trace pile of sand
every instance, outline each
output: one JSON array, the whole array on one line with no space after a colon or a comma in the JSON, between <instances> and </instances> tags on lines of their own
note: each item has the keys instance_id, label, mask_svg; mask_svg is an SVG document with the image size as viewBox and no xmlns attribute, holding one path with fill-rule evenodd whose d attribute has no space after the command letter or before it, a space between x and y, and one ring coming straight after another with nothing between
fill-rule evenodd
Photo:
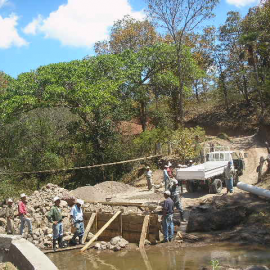
<instances>
[{"instance_id":1,"label":"pile of sand","mask_svg":"<svg viewBox=\"0 0 270 270\"><path fill-rule=\"evenodd\" d=\"M106 201L106 198L110 197L114 197L114 195L121 193L126 193L138 190L136 188L126 184L120 182L112 181L107 181L101 183L94 186L88 186L80 187L76 189L71 191L71 193L74 197L84 199L82 200L97 202L101 202Z\"/></svg>"}]
</instances>

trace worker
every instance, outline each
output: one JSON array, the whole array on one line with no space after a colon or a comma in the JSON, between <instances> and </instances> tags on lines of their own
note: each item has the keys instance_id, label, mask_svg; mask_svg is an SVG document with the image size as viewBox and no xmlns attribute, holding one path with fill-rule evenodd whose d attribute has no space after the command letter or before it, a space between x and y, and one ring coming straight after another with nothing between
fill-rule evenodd
<instances>
[{"instance_id":1,"label":"worker","mask_svg":"<svg viewBox=\"0 0 270 270\"><path fill-rule=\"evenodd\" d=\"M188 166L189 167L193 166L193 160L189 160L187 167Z\"/></svg>"},{"instance_id":2,"label":"worker","mask_svg":"<svg viewBox=\"0 0 270 270\"><path fill-rule=\"evenodd\" d=\"M53 228L53 250L56 251L56 244L58 240L58 244L59 248L62 247L63 233L63 223L62 221L63 219L60 207L60 202L61 202L60 198L56 196L53 200L54 204L47 215L48 220L53 223L52 230Z\"/></svg>"},{"instance_id":3,"label":"worker","mask_svg":"<svg viewBox=\"0 0 270 270\"><path fill-rule=\"evenodd\" d=\"M164 238L163 242L166 243L164 242L172 241L174 234L173 214L174 212L174 204L170 196L171 196L171 194L169 190L167 190L164 192L164 196L165 200L163 204L162 213L162 222Z\"/></svg>"},{"instance_id":4,"label":"worker","mask_svg":"<svg viewBox=\"0 0 270 270\"><path fill-rule=\"evenodd\" d=\"M7 227L7 234L14 234L14 215L13 200L9 198L7 201L8 207L7 205L6 211Z\"/></svg>"},{"instance_id":5,"label":"worker","mask_svg":"<svg viewBox=\"0 0 270 270\"><path fill-rule=\"evenodd\" d=\"M229 161L224 171L225 175L225 181L227 189L227 193L233 193L233 174L232 161Z\"/></svg>"},{"instance_id":6,"label":"worker","mask_svg":"<svg viewBox=\"0 0 270 270\"><path fill-rule=\"evenodd\" d=\"M171 184L169 190L171 194L171 199L173 200L175 208L179 211L180 215L180 224L182 220L183 223L184 222L186 221L184 217L184 213L181 202L180 192L178 184L178 181L176 179L172 179L171 182Z\"/></svg>"},{"instance_id":7,"label":"worker","mask_svg":"<svg viewBox=\"0 0 270 270\"><path fill-rule=\"evenodd\" d=\"M165 191L168 189L170 181L170 177L169 177L167 169L168 167L168 165L165 165L164 167L163 174L164 180L163 178L165 186Z\"/></svg>"},{"instance_id":8,"label":"worker","mask_svg":"<svg viewBox=\"0 0 270 270\"><path fill-rule=\"evenodd\" d=\"M172 169L172 165L169 161L168 163L167 172L168 172L168 176L172 179L174 177L173 174Z\"/></svg>"},{"instance_id":9,"label":"worker","mask_svg":"<svg viewBox=\"0 0 270 270\"><path fill-rule=\"evenodd\" d=\"M146 177L147 181L148 189L151 190L153 186L152 180L152 176L153 172L151 171L149 166L147 166L146 169Z\"/></svg>"},{"instance_id":10,"label":"worker","mask_svg":"<svg viewBox=\"0 0 270 270\"><path fill-rule=\"evenodd\" d=\"M24 230L25 222L27 223L28 228L28 232L31 236L32 234L32 223L30 218L29 217L26 205L27 203L26 199L26 195L24 193L20 195L21 200L19 202L18 207L18 211L21 223L20 226L20 235L22 235Z\"/></svg>"},{"instance_id":11,"label":"worker","mask_svg":"<svg viewBox=\"0 0 270 270\"><path fill-rule=\"evenodd\" d=\"M83 215L82 206L84 203L84 201L80 199L77 199L76 203L72 208L70 213L73 226L77 229L76 230L71 240L71 244L73 245L77 245L76 238L79 237L79 244L83 244L82 241L83 236L84 232L84 228Z\"/></svg>"}]
</instances>

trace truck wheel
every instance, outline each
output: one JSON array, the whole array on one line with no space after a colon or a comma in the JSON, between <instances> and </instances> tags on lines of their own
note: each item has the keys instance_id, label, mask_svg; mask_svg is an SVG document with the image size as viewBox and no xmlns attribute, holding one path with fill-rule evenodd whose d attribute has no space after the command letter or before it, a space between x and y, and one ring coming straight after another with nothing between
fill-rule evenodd
<instances>
[{"instance_id":1,"label":"truck wheel","mask_svg":"<svg viewBox=\"0 0 270 270\"><path fill-rule=\"evenodd\" d=\"M213 183L211 185L211 189L212 193L216 194L217 193L221 193L222 189L222 181L219 179L214 179Z\"/></svg>"},{"instance_id":2,"label":"truck wheel","mask_svg":"<svg viewBox=\"0 0 270 270\"><path fill-rule=\"evenodd\" d=\"M189 193L192 193L197 191L198 187L194 182L188 181L186 183L186 188Z\"/></svg>"},{"instance_id":3,"label":"truck wheel","mask_svg":"<svg viewBox=\"0 0 270 270\"><path fill-rule=\"evenodd\" d=\"M239 177L238 173L236 173L233 179L233 186L237 186L237 184L239 181Z\"/></svg>"}]
</instances>

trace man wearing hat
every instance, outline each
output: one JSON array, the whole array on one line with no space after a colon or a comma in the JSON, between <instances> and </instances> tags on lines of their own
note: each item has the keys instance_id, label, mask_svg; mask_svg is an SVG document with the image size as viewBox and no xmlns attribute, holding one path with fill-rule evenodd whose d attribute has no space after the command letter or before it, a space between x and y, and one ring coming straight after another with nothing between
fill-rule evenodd
<instances>
[{"instance_id":1,"label":"man wearing hat","mask_svg":"<svg viewBox=\"0 0 270 270\"><path fill-rule=\"evenodd\" d=\"M146 177L147 181L148 189L151 190L153 186L152 181L152 173L153 175L152 171L151 171L149 166L147 166L146 169Z\"/></svg>"},{"instance_id":2,"label":"man wearing hat","mask_svg":"<svg viewBox=\"0 0 270 270\"><path fill-rule=\"evenodd\" d=\"M171 193L171 197L174 203L175 208L179 211L180 215L180 221L181 221L185 222L186 220L184 218L184 214L181 202L180 191L178 185L178 181L176 179L172 179L171 182L171 184L169 190Z\"/></svg>"},{"instance_id":3,"label":"man wearing hat","mask_svg":"<svg viewBox=\"0 0 270 270\"><path fill-rule=\"evenodd\" d=\"M53 205L50 211L47 215L48 220L53 223L53 250L56 251L56 243L58 239L58 246L61 247L62 245L63 234L63 230L62 215L60 207L60 198L56 196L53 200L54 202L54 207Z\"/></svg>"},{"instance_id":4,"label":"man wearing hat","mask_svg":"<svg viewBox=\"0 0 270 270\"><path fill-rule=\"evenodd\" d=\"M171 194L169 190L167 190L164 192L164 196L165 200L163 204L162 213L162 223L164 238L163 242L167 242L172 240L174 235L173 212L174 214L174 204L171 198L170 199Z\"/></svg>"},{"instance_id":5,"label":"man wearing hat","mask_svg":"<svg viewBox=\"0 0 270 270\"><path fill-rule=\"evenodd\" d=\"M79 244L83 244L82 241L83 236L84 232L84 228L83 215L82 206L84 203L84 201L80 199L77 199L76 204L72 207L71 212L70 214L73 226L77 229L76 230L71 240L71 244L75 245L77 244L76 239L77 235L79 238Z\"/></svg>"},{"instance_id":6,"label":"man wearing hat","mask_svg":"<svg viewBox=\"0 0 270 270\"><path fill-rule=\"evenodd\" d=\"M7 201L8 206L6 209L7 227L7 234L14 234L14 215L13 200L9 198Z\"/></svg>"},{"instance_id":7,"label":"man wearing hat","mask_svg":"<svg viewBox=\"0 0 270 270\"><path fill-rule=\"evenodd\" d=\"M20 235L22 235L24 230L25 222L27 223L28 229L28 233L32 235L32 225L31 220L28 216L27 208L26 206L27 202L26 200L26 196L24 193L20 195L21 200L19 202L18 207L18 211L21 222L20 227Z\"/></svg>"},{"instance_id":8,"label":"man wearing hat","mask_svg":"<svg viewBox=\"0 0 270 270\"><path fill-rule=\"evenodd\" d=\"M227 189L227 193L233 193L233 174L234 174L232 165L232 161L229 161L227 166L224 171L225 175L225 181Z\"/></svg>"},{"instance_id":9,"label":"man wearing hat","mask_svg":"<svg viewBox=\"0 0 270 270\"><path fill-rule=\"evenodd\" d=\"M168 165L165 165L164 167L163 174L165 187L165 191L168 189L170 180L170 177L169 177L167 169L168 169Z\"/></svg>"}]
</instances>

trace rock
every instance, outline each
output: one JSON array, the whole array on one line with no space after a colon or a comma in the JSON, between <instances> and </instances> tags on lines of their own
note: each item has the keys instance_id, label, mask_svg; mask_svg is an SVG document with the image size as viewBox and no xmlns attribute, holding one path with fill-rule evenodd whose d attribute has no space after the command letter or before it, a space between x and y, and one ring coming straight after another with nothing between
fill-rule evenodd
<instances>
[{"instance_id":1,"label":"rock","mask_svg":"<svg viewBox=\"0 0 270 270\"><path fill-rule=\"evenodd\" d=\"M0 218L0 226L1 226L5 227L6 225L6 219L4 218Z\"/></svg>"},{"instance_id":2,"label":"rock","mask_svg":"<svg viewBox=\"0 0 270 270\"><path fill-rule=\"evenodd\" d=\"M117 236L113 238L110 240L111 245L112 244L113 245L117 245L118 243L122 238L121 236Z\"/></svg>"},{"instance_id":3,"label":"rock","mask_svg":"<svg viewBox=\"0 0 270 270\"><path fill-rule=\"evenodd\" d=\"M94 247L96 249L101 250L101 244L100 243L96 243Z\"/></svg>"},{"instance_id":4,"label":"rock","mask_svg":"<svg viewBox=\"0 0 270 270\"><path fill-rule=\"evenodd\" d=\"M115 246L114 246L113 250L116 251L120 251L121 249L121 247L117 245Z\"/></svg>"},{"instance_id":5,"label":"rock","mask_svg":"<svg viewBox=\"0 0 270 270\"><path fill-rule=\"evenodd\" d=\"M125 248L129 243L129 242L122 238L118 243L118 244L121 248Z\"/></svg>"}]
</instances>

